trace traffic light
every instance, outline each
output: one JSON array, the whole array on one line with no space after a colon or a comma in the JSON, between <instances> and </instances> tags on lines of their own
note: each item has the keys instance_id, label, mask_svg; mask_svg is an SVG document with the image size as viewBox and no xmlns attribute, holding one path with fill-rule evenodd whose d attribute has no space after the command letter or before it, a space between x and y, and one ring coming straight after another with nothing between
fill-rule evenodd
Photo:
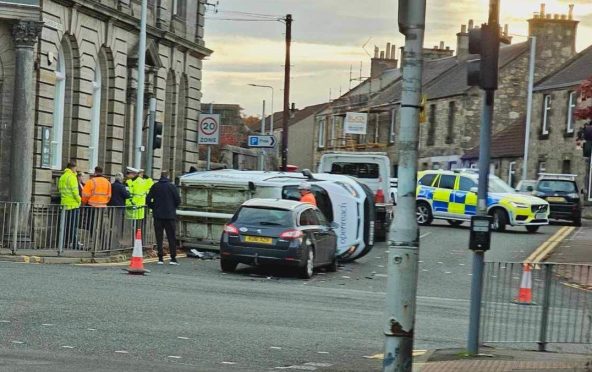
<instances>
[{"instance_id":1,"label":"traffic light","mask_svg":"<svg viewBox=\"0 0 592 372\"><path fill-rule=\"evenodd\" d=\"M481 28L475 28L469 31L469 54L480 54L480 59L476 59L468 61L467 70L467 83L471 86L478 86L482 89L487 90L496 90L498 87L498 64L500 37L499 27L486 24L483 24Z\"/></svg>"},{"instance_id":2,"label":"traffic light","mask_svg":"<svg viewBox=\"0 0 592 372\"><path fill-rule=\"evenodd\" d=\"M161 148L162 144L163 123L159 122L155 122L154 125L153 140L153 144L152 149L157 149Z\"/></svg>"}]
</instances>

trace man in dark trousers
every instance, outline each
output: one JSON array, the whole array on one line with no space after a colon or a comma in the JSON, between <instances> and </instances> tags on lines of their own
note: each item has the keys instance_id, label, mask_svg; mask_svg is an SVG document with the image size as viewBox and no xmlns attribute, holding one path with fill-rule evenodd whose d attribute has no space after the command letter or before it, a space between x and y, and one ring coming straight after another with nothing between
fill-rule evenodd
<instances>
[{"instance_id":1,"label":"man in dark trousers","mask_svg":"<svg viewBox=\"0 0 592 372\"><path fill-rule=\"evenodd\" d=\"M112 225L111 230L111 247L116 246L116 249L120 247L124 229L124 216L126 201L131 197L129 192L124 184L124 175L119 171L115 176L112 185L112 195L108 205L115 208L110 208Z\"/></svg>"},{"instance_id":2,"label":"man in dark trousers","mask_svg":"<svg viewBox=\"0 0 592 372\"><path fill-rule=\"evenodd\" d=\"M155 233L157 242L158 254L159 259L158 264L163 264L163 230L166 231L169 247L171 259L169 265L178 265L176 258L176 210L180 203L180 197L177 189L175 185L171 183L168 177L168 172L162 170L160 179L151 188L146 199L147 205L153 212Z\"/></svg>"}]
</instances>

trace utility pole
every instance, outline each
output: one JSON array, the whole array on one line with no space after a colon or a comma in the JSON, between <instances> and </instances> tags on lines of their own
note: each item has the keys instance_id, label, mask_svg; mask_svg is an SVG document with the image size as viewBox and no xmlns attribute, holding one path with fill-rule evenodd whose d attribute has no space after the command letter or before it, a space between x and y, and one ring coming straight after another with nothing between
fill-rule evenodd
<instances>
[{"instance_id":1,"label":"utility pole","mask_svg":"<svg viewBox=\"0 0 592 372\"><path fill-rule=\"evenodd\" d=\"M525 180L528 179L528 158L529 152L530 130L532 110L533 87L534 79L535 62L536 54L536 37L531 35L530 40L530 51L529 70L528 93L526 115L526 121L524 151L524 155L521 180Z\"/></svg>"},{"instance_id":2,"label":"utility pole","mask_svg":"<svg viewBox=\"0 0 592 372\"><path fill-rule=\"evenodd\" d=\"M405 35L404 60L402 78L403 83L401 101L401 126L398 138L399 160L399 192L398 209L389 230L389 252L387 266L388 272L384 332L385 336L383 372L410 372L412 368L412 354L414 337L419 248L419 231L416 218L416 197L419 119L419 113L422 89L422 80L423 60L422 53L424 37L426 0L399 0L398 17L399 31Z\"/></svg>"},{"instance_id":3,"label":"utility pole","mask_svg":"<svg viewBox=\"0 0 592 372\"><path fill-rule=\"evenodd\" d=\"M262 109L262 115L260 133L262 135L266 134L265 133L265 124L266 120L265 113L265 104L266 104L265 100L263 100ZM265 161L264 160L264 153L265 153L263 149L259 149L259 170L263 171L265 167L264 166Z\"/></svg>"},{"instance_id":4,"label":"utility pole","mask_svg":"<svg viewBox=\"0 0 592 372\"><path fill-rule=\"evenodd\" d=\"M284 92L283 115L283 120L281 160L281 170L285 172L287 171L288 145L288 124L290 115L289 111L290 107L290 67L291 30L292 20L292 15L288 13L285 19L286 27L285 42L286 46L285 57Z\"/></svg>"},{"instance_id":5,"label":"utility pole","mask_svg":"<svg viewBox=\"0 0 592 372\"><path fill-rule=\"evenodd\" d=\"M211 145L207 145L207 155L206 170L210 171L211 169ZM213 102L211 102L209 112L210 110L210 114L213 114Z\"/></svg>"},{"instance_id":6,"label":"utility pole","mask_svg":"<svg viewBox=\"0 0 592 372\"><path fill-rule=\"evenodd\" d=\"M498 87L498 66L500 35L499 20L499 5L498 0L490 0L489 7L489 21L479 29L472 29L469 34L469 53L480 55L480 59L469 61L467 79L470 86L478 86L484 90L481 115L480 138L478 196L477 216L472 216L469 246L473 253L469 327L467 349L470 354L475 355L479 353L479 333L481 309L484 262L484 254L490 247L492 217L487 214L487 207L490 161L491 130L493 115L495 91Z\"/></svg>"},{"instance_id":7,"label":"utility pole","mask_svg":"<svg viewBox=\"0 0 592 372\"><path fill-rule=\"evenodd\" d=\"M137 93L136 98L136 119L134 135L134 167L138 169L141 168L141 162L143 147L142 143L144 100L145 70L146 33L147 11L147 6L148 0L142 0L140 30L139 38L138 59Z\"/></svg>"}]
</instances>

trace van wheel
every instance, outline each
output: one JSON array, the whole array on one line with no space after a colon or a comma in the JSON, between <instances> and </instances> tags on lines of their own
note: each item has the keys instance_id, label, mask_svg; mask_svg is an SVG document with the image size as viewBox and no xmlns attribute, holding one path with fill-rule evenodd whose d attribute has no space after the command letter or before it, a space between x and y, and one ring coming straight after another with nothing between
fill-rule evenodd
<instances>
[{"instance_id":1,"label":"van wheel","mask_svg":"<svg viewBox=\"0 0 592 372\"><path fill-rule=\"evenodd\" d=\"M221 258L220 261L221 270L224 272L234 272L238 264L237 262L226 259Z\"/></svg>"},{"instance_id":2,"label":"van wheel","mask_svg":"<svg viewBox=\"0 0 592 372\"><path fill-rule=\"evenodd\" d=\"M313 276L314 270L314 251L311 247L307 247L306 260L304 265L300 270L300 274L299 276L303 279L309 279Z\"/></svg>"},{"instance_id":3,"label":"van wheel","mask_svg":"<svg viewBox=\"0 0 592 372\"><path fill-rule=\"evenodd\" d=\"M508 222L508 218L506 212L502 209L498 208L494 210L492 214L493 218L492 226L492 230L499 232L503 232L506 230L506 226Z\"/></svg>"},{"instance_id":4,"label":"van wheel","mask_svg":"<svg viewBox=\"0 0 592 372\"><path fill-rule=\"evenodd\" d=\"M416 209L417 223L420 225L429 225L432 223L433 219L431 208L428 203L422 201L417 203Z\"/></svg>"},{"instance_id":5,"label":"van wheel","mask_svg":"<svg viewBox=\"0 0 592 372\"><path fill-rule=\"evenodd\" d=\"M451 226L456 227L461 226L463 223L463 221L455 220L447 220L447 221Z\"/></svg>"},{"instance_id":6,"label":"van wheel","mask_svg":"<svg viewBox=\"0 0 592 372\"><path fill-rule=\"evenodd\" d=\"M526 230L530 233L535 233L539 230L539 226L526 226Z\"/></svg>"}]
</instances>

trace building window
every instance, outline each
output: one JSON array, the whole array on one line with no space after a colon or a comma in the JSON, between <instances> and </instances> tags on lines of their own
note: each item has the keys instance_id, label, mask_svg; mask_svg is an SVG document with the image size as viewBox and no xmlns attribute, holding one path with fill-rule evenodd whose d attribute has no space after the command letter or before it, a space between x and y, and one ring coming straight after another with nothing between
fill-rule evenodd
<instances>
[{"instance_id":1,"label":"building window","mask_svg":"<svg viewBox=\"0 0 592 372\"><path fill-rule=\"evenodd\" d=\"M551 96L549 95L544 95L543 100L543 110L542 117L541 134L544 135L548 135L549 133L549 123L551 108Z\"/></svg>"},{"instance_id":2,"label":"building window","mask_svg":"<svg viewBox=\"0 0 592 372\"><path fill-rule=\"evenodd\" d=\"M516 162L513 161L509 163L508 168L508 176L507 183L512 187L516 186L515 185L515 175L516 171L515 170L516 166Z\"/></svg>"},{"instance_id":3,"label":"building window","mask_svg":"<svg viewBox=\"0 0 592 372\"><path fill-rule=\"evenodd\" d=\"M52 129L50 162L52 169L61 169L62 165L62 149L64 125L64 120L66 84L66 67L64 54L61 48L58 53L57 67L55 73L56 81L55 85L54 106L53 125Z\"/></svg>"},{"instance_id":4,"label":"building window","mask_svg":"<svg viewBox=\"0 0 592 372\"><path fill-rule=\"evenodd\" d=\"M435 103L430 105L429 120L429 124L427 141L427 145L430 146L434 145L435 141L436 121L436 107Z\"/></svg>"},{"instance_id":5,"label":"building window","mask_svg":"<svg viewBox=\"0 0 592 372\"><path fill-rule=\"evenodd\" d=\"M447 126L447 131L446 144L453 144L454 142L454 121L456 110L456 103L453 101L449 103L448 119Z\"/></svg>"},{"instance_id":6,"label":"building window","mask_svg":"<svg viewBox=\"0 0 592 372\"><path fill-rule=\"evenodd\" d=\"M330 135L329 142L331 147L335 146L336 136L336 123L335 116L331 116L331 120Z\"/></svg>"},{"instance_id":7,"label":"building window","mask_svg":"<svg viewBox=\"0 0 592 372\"><path fill-rule=\"evenodd\" d=\"M564 159L562 162L562 174L571 174L571 160L569 159Z\"/></svg>"},{"instance_id":8,"label":"building window","mask_svg":"<svg viewBox=\"0 0 592 372\"><path fill-rule=\"evenodd\" d=\"M545 173L546 171L546 161L542 160L539 160L537 167L537 174Z\"/></svg>"},{"instance_id":9,"label":"building window","mask_svg":"<svg viewBox=\"0 0 592 372\"><path fill-rule=\"evenodd\" d=\"M569 92L568 99L567 122L566 127L566 131L569 135L574 133L574 121L575 123L574 113L577 103L577 92L573 91Z\"/></svg>"},{"instance_id":10,"label":"building window","mask_svg":"<svg viewBox=\"0 0 592 372\"><path fill-rule=\"evenodd\" d=\"M186 5L186 1L184 0L173 0L172 8L172 12L175 16L183 18L185 15Z\"/></svg>"},{"instance_id":11,"label":"building window","mask_svg":"<svg viewBox=\"0 0 592 372\"><path fill-rule=\"evenodd\" d=\"M101 85L102 79L100 65L97 63L94 74L93 89L93 98L91 112L90 134L89 153L89 171L93 171L94 167L98 166L99 140L101 109L101 94L102 90Z\"/></svg>"},{"instance_id":12,"label":"building window","mask_svg":"<svg viewBox=\"0 0 592 372\"><path fill-rule=\"evenodd\" d=\"M397 112L394 108L391 112L391 118L389 132L389 142L390 144L394 144L395 142L395 138L396 120Z\"/></svg>"},{"instance_id":13,"label":"building window","mask_svg":"<svg viewBox=\"0 0 592 372\"><path fill-rule=\"evenodd\" d=\"M324 148L325 146L325 129L326 131L325 124L325 120L324 118L319 121L318 144L318 148Z\"/></svg>"}]
</instances>

